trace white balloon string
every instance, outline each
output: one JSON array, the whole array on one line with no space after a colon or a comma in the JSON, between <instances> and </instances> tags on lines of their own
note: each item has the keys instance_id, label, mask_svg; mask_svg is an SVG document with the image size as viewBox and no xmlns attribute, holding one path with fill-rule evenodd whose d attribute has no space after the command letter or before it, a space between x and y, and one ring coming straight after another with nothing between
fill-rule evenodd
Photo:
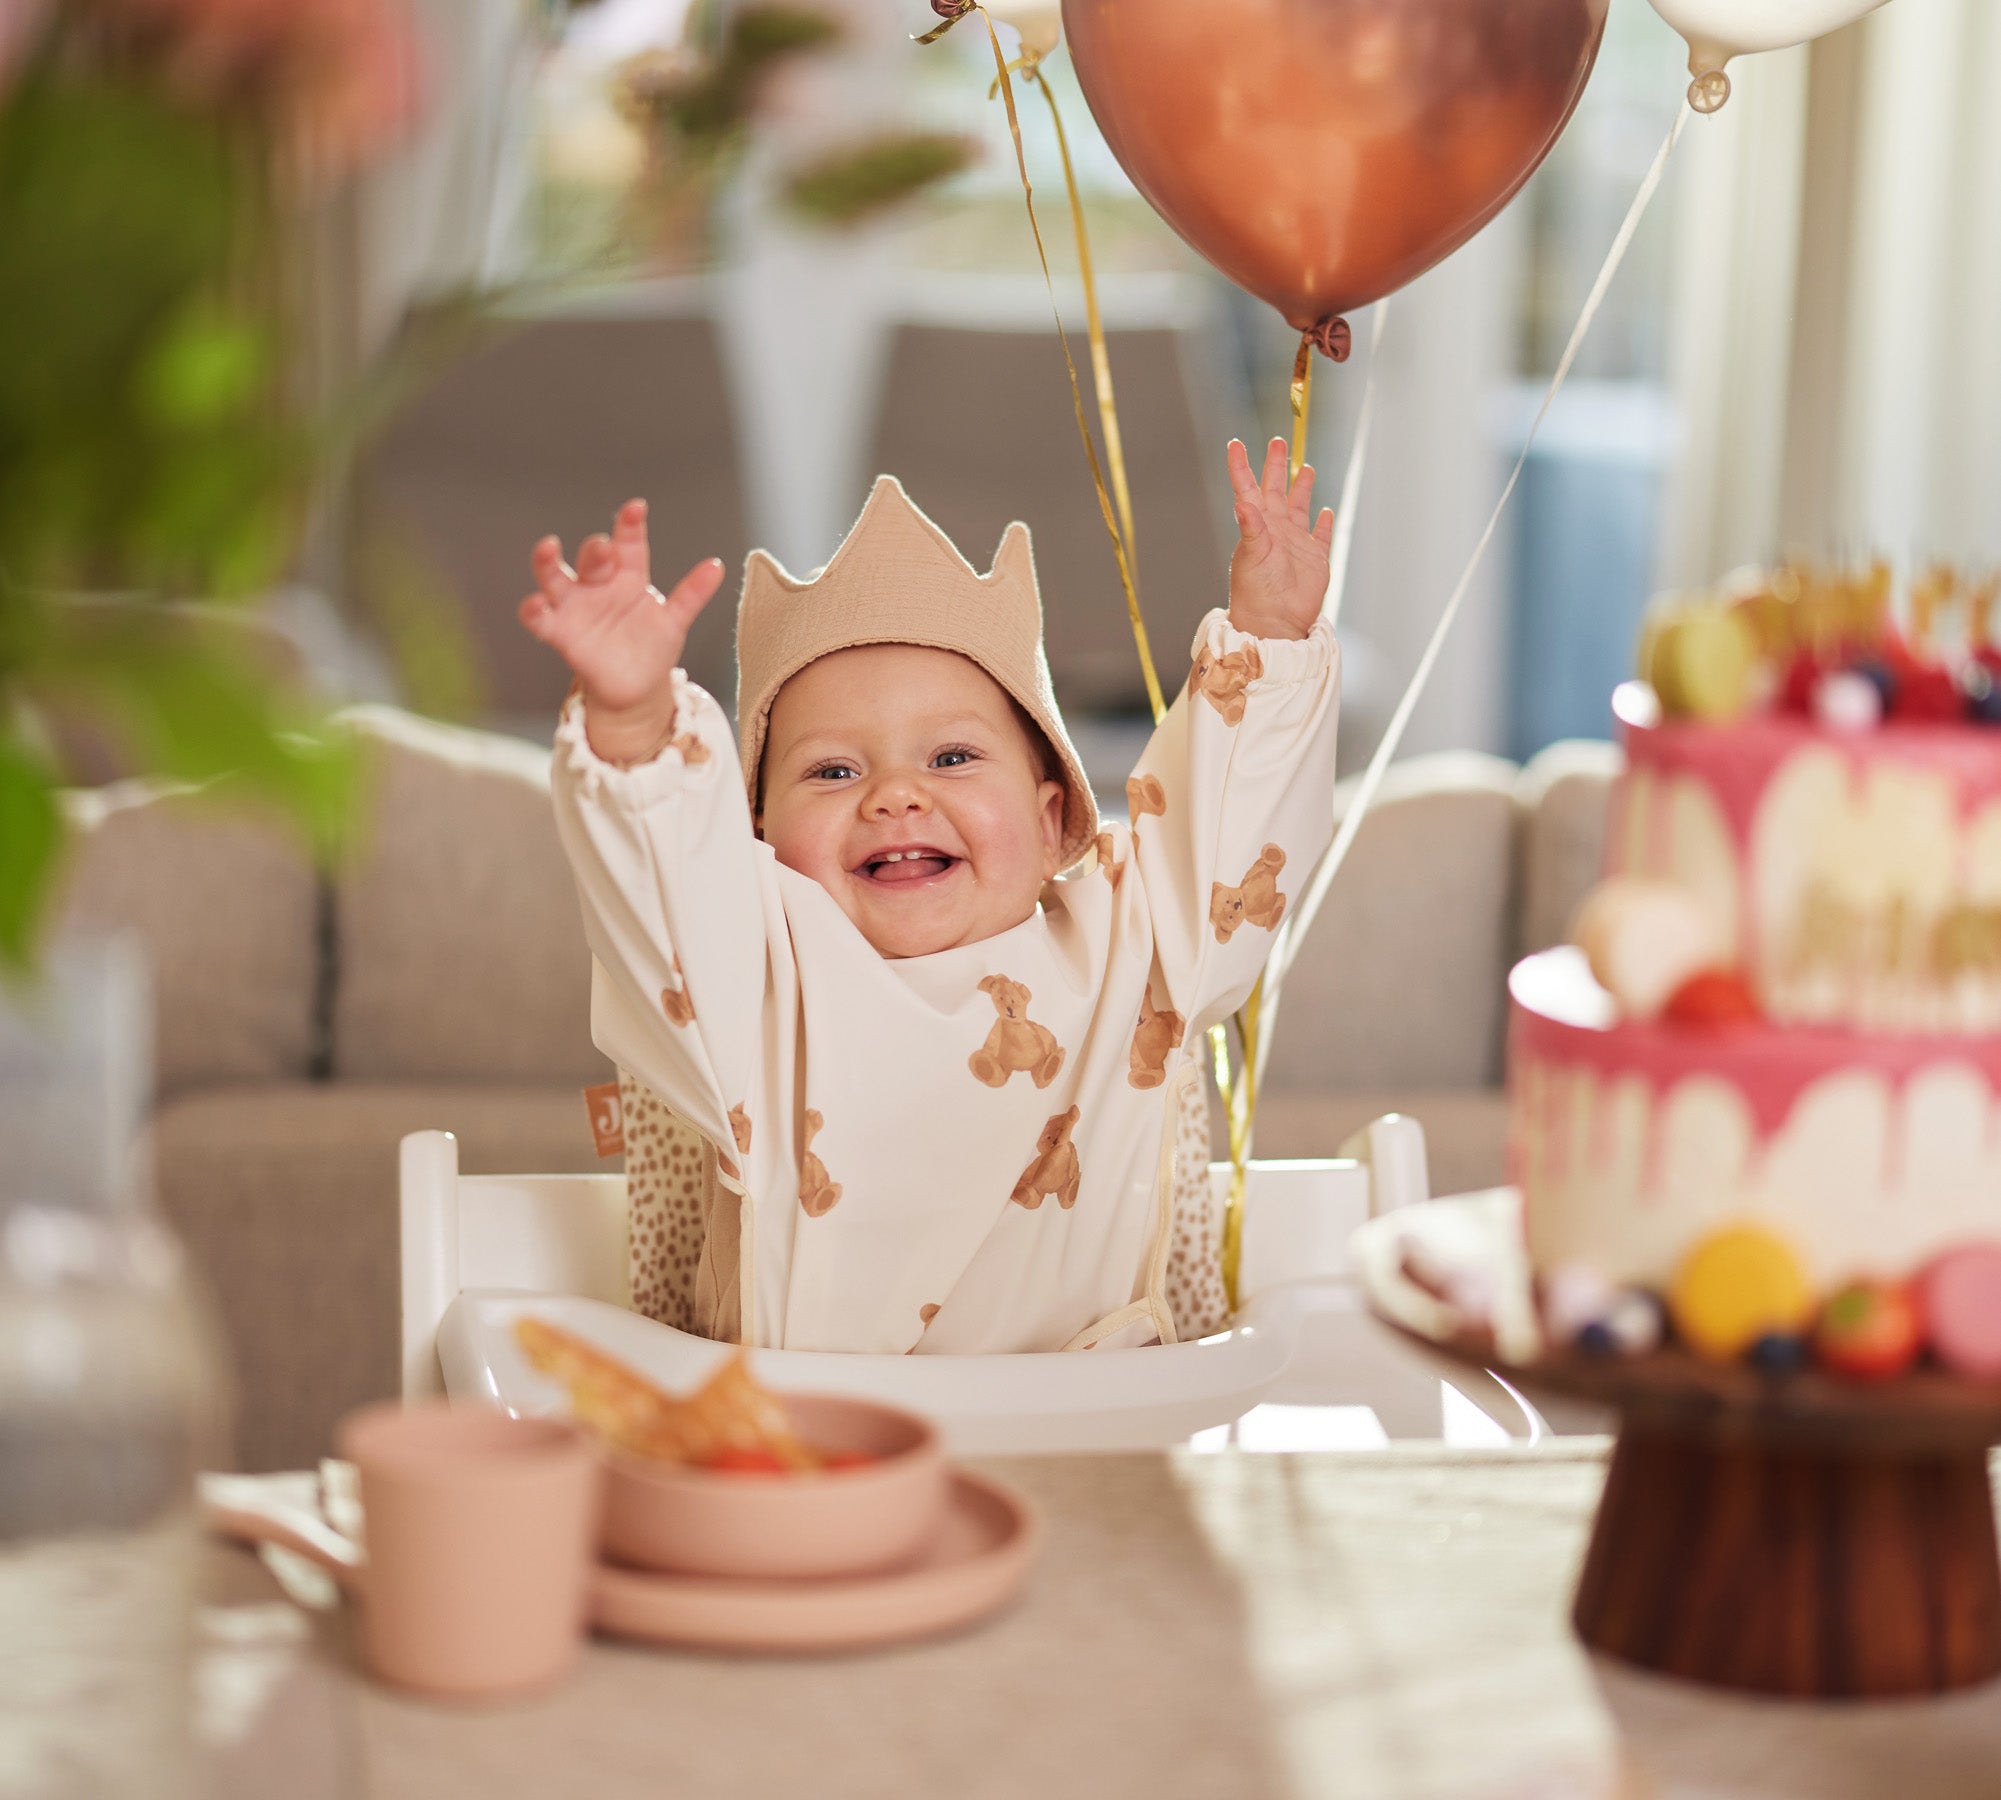
<instances>
[{"instance_id":1,"label":"white balloon string","mask_svg":"<svg viewBox=\"0 0 2001 1800\"><path fill-rule=\"evenodd\" d=\"M1330 579L1321 615L1331 626L1337 625L1346 587L1360 492L1366 464L1378 378L1379 354L1390 302L1386 296L1375 304L1370 343L1370 360L1362 399L1338 505L1330 556Z\"/></svg>"},{"instance_id":2,"label":"white balloon string","mask_svg":"<svg viewBox=\"0 0 2001 1800\"><path fill-rule=\"evenodd\" d=\"M1691 111L1684 104L1646 174L1592 286L1502 492L1442 612L1380 742L1351 797L1334 840L1313 873L1301 903L1289 910L1267 966L1258 1038L1258 1067L1267 1068L1283 981L1359 831L1416 708L1522 474L1537 435L1578 354L1613 279L1659 185Z\"/></svg>"}]
</instances>

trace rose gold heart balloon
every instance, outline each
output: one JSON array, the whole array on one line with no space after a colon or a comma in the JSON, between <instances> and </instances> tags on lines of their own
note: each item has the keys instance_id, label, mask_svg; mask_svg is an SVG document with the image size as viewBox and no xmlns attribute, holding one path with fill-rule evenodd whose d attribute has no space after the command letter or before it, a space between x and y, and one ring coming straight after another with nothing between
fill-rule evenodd
<instances>
[{"instance_id":1,"label":"rose gold heart balloon","mask_svg":"<svg viewBox=\"0 0 2001 1800\"><path fill-rule=\"evenodd\" d=\"M1594 63L1610 0L1063 0L1064 29L1085 96L1115 156L1165 222L1232 280L1275 306L1297 330L1311 331L1400 287L1465 242L1506 203L1538 165L1566 124Z\"/></svg>"}]
</instances>

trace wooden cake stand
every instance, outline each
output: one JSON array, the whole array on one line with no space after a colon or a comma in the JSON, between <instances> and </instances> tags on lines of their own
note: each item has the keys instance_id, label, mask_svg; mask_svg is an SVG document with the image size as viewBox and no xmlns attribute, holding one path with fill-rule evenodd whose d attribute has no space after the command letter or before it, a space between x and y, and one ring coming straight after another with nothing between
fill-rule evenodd
<instances>
[{"instance_id":1,"label":"wooden cake stand","mask_svg":"<svg viewBox=\"0 0 2001 1800\"><path fill-rule=\"evenodd\" d=\"M1653 1670L1724 1687L1800 1697L1888 1697L1963 1689L2001 1675L2001 1574L1987 1447L2001 1439L2001 1383L1971 1382L1928 1369L1876 1384L1839 1380L1811 1369L1780 1376L1706 1362L1672 1346L1634 1358L1600 1358L1564 1350L1508 1361L1488 1338L1440 1340L1414 1328L1405 1308L1385 1304L1381 1236L1375 1254L1359 1258L1375 1314L1423 1350L1456 1366L1490 1370L1525 1390L1614 1408L1622 1419L1571 1615L1579 1637L1593 1649ZM1486 1204L1439 1200L1373 1220L1362 1236L1429 1235L1418 1214Z\"/></svg>"}]
</instances>

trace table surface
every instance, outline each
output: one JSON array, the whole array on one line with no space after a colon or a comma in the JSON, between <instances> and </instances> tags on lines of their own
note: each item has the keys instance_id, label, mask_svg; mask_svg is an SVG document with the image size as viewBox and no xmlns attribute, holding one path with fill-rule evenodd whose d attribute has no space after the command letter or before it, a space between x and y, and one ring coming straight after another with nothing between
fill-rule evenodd
<instances>
[{"instance_id":1,"label":"table surface","mask_svg":"<svg viewBox=\"0 0 2001 1800\"><path fill-rule=\"evenodd\" d=\"M1647 1676L1587 1656L1568 1634L1566 1609L1604 1467L1603 1439L1562 1438L1491 1451L1420 1442L1349 1454L1166 1453L1017 1460L981 1465L1024 1488L1046 1512L1048 1544L1021 1603L984 1627L941 1642L825 1659L753 1660L593 1643L571 1681L547 1698L484 1711L445 1707L388 1693L353 1674L343 1615L300 1613L248 1551L212 1551L200 1710L221 1800L420 1800L812 1795L813 1800L936 1794L960 1800L1368 1797L1372 1800L1545 1800L1573 1796L1825 1799L1903 1794L1934 1800L2001 1793L2001 1686L1943 1700L1841 1707L1732 1697Z\"/></svg>"}]
</instances>

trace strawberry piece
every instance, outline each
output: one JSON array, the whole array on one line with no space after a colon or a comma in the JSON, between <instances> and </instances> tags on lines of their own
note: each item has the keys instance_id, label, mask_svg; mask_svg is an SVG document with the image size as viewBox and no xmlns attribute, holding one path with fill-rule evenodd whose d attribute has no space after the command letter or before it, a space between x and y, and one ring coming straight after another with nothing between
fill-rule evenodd
<instances>
[{"instance_id":1,"label":"strawberry piece","mask_svg":"<svg viewBox=\"0 0 2001 1800\"><path fill-rule=\"evenodd\" d=\"M789 1472L788 1466L772 1451L766 1448L733 1446L720 1449L702 1466L713 1472L737 1474L782 1475Z\"/></svg>"},{"instance_id":2,"label":"strawberry piece","mask_svg":"<svg viewBox=\"0 0 2001 1800\"><path fill-rule=\"evenodd\" d=\"M1847 1285L1826 1302L1814 1335L1814 1351L1821 1364L1832 1372L1854 1380L1884 1380L1902 1373L1916 1361L1923 1343L1919 1310L1910 1289L1899 1284L1864 1279Z\"/></svg>"},{"instance_id":3,"label":"strawberry piece","mask_svg":"<svg viewBox=\"0 0 2001 1800\"><path fill-rule=\"evenodd\" d=\"M1743 978L1732 970L1712 969L1697 972L1679 985L1667 1000L1660 1016L1667 1023L1696 1028L1707 1028L1757 1022L1763 1017L1758 1001Z\"/></svg>"}]
</instances>

